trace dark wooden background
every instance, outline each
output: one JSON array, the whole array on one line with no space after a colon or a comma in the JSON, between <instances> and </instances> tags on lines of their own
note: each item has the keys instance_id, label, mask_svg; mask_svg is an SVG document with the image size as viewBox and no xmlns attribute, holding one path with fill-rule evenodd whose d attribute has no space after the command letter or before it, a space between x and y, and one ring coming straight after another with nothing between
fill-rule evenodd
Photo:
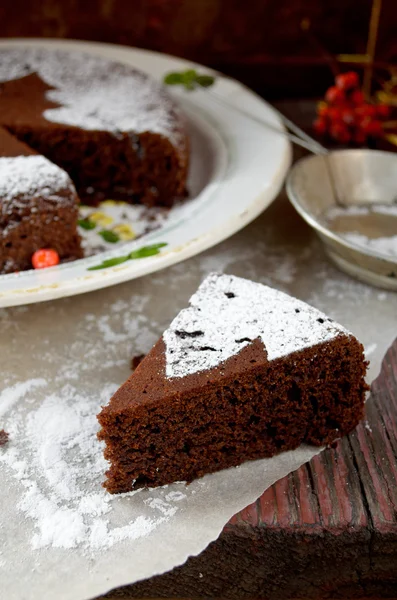
<instances>
[{"instance_id":1,"label":"dark wooden background","mask_svg":"<svg viewBox=\"0 0 397 600\"><path fill-rule=\"evenodd\" d=\"M372 0L85 0L0 0L0 37L29 36L70 38L110 42L152 49L188 58L214 67L236 77L269 98L321 95L332 78L325 53L361 53L365 51ZM397 60L397 0L383 0L376 60L389 61ZM312 23L309 32L302 30L302 21Z\"/></svg>"}]
</instances>

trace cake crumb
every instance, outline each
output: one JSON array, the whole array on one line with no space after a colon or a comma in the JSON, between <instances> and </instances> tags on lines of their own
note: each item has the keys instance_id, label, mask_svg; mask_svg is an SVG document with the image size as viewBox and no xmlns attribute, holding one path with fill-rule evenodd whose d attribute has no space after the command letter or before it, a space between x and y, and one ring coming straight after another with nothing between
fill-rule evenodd
<instances>
[{"instance_id":1,"label":"cake crumb","mask_svg":"<svg viewBox=\"0 0 397 600\"><path fill-rule=\"evenodd\" d=\"M131 362L131 370L134 371L139 365L145 357L147 355L143 354L139 354L141 355L136 355L132 357Z\"/></svg>"},{"instance_id":2,"label":"cake crumb","mask_svg":"<svg viewBox=\"0 0 397 600\"><path fill-rule=\"evenodd\" d=\"M9 439L9 434L3 429L1 430L0 431L0 447L5 445L8 443Z\"/></svg>"}]
</instances>

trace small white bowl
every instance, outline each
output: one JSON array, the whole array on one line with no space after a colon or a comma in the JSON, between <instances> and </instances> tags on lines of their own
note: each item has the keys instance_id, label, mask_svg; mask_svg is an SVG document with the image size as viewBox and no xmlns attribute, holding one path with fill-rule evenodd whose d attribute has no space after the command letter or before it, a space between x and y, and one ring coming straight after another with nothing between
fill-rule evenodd
<instances>
[{"instance_id":1,"label":"small white bowl","mask_svg":"<svg viewBox=\"0 0 397 600\"><path fill-rule=\"evenodd\" d=\"M377 206L397 208L397 154L372 150L359 149L334 151L326 155L314 155L303 158L294 165L288 176L286 185L287 193L291 202L300 215L314 228L321 239L329 256L342 270L364 282L390 290L397 290L397 256L382 253L372 248L359 245L344 237L330 222L329 215L336 208L341 214L346 210L352 224L352 210L359 214L361 210L367 213L369 226L375 233L374 237L382 237L382 231L379 227L380 220L375 218ZM388 232L383 234L390 236L390 225L394 231L394 220L396 227L395 234L397 237L397 216L388 219Z\"/></svg>"}]
</instances>

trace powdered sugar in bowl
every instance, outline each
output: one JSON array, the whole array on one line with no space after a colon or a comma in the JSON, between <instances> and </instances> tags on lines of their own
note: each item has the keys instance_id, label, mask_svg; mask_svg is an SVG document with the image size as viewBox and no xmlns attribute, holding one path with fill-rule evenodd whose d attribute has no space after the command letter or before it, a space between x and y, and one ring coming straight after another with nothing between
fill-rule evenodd
<instances>
[{"instance_id":1,"label":"powdered sugar in bowl","mask_svg":"<svg viewBox=\"0 0 397 600\"><path fill-rule=\"evenodd\" d=\"M287 192L290 200L298 212L316 231L322 241L329 256L342 270L364 282L387 289L397 290L397 154L372 150L359 149L334 151L325 156L309 156L299 161L292 169L287 180Z\"/></svg>"}]
</instances>

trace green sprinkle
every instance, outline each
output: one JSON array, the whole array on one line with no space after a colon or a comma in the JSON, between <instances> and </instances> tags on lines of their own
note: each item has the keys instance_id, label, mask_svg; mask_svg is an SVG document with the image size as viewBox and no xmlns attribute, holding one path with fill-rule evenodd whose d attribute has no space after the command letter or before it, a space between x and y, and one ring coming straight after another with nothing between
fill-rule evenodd
<instances>
[{"instance_id":1,"label":"green sprinkle","mask_svg":"<svg viewBox=\"0 0 397 600\"><path fill-rule=\"evenodd\" d=\"M143 258L155 255L160 253L160 249L166 245L165 243L160 243L162 244L156 244L149 246L144 247L140 249L133 251L128 255L130 259L136 259Z\"/></svg>"},{"instance_id":2,"label":"green sprinkle","mask_svg":"<svg viewBox=\"0 0 397 600\"><path fill-rule=\"evenodd\" d=\"M113 231L111 230L102 230L98 232L105 241L109 243L117 243L120 239L119 235Z\"/></svg>"},{"instance_id":3,"label":"green sprinkle","mask_svg":"<svg viewBox=\"0 0 397 600\"><path fill-rule=\"evenodd\" d=\"M106 268L118 265L123 263L127 261L128 260L128 256L120 256L122 257L117 257L105 260L104 262L99 265L93 267L89 267L88 270L97 270Z\"/></svg>"},{"instance_id":4,"label":"green sprinkle","mask_svg":"<svg viewBox=\"0 0 397 600\"><path fill-rule=\"evenodd\" d=\"M78 225L84 229L87 230L91 230L95 228L96 227L96 223L88 218L84 218L86 219L79 219L78 221Z\"/></svg>"}]
</instances>

